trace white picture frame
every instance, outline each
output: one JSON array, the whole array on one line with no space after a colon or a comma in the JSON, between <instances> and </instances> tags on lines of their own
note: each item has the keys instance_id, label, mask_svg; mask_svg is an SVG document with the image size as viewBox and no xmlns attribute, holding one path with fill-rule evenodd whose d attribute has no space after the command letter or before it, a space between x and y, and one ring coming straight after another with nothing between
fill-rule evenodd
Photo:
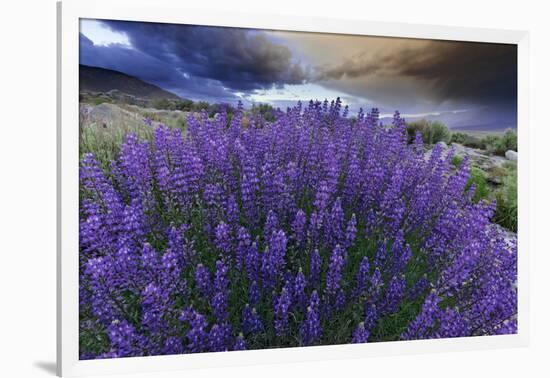
<instances>
[{"instance_id":1,"label":"white picture frame","mask_svg":"<svg viewBox=\"0 0 550 378\"><path fill-rule=\"evenodd\" d=\"M178 370L183 369L316 360L358 358L373 356L470 350L526 346L529 339L529 200L527 196L529 184L529 162L528 77L529 37L527 32L517 31L390 23L323 18L295 17L260 13L203 11L189 8L174 1L121 0L105 2L88 0L72 1L66 0L58 4L58 120L57 191L58 201L57 232L57 373L61 376L73 376ZM355 345L342 345L247 351L93 360L79 360L78 252L79 212L78 192L79 178L78 159L79 23L80 18L142 21L281 30L365 35L518 44L518 148L524 152L518 162L519 176L518 291L518 333L513 335L472 337L464 338L391 342Z\"/></svg>"}]
</instances>

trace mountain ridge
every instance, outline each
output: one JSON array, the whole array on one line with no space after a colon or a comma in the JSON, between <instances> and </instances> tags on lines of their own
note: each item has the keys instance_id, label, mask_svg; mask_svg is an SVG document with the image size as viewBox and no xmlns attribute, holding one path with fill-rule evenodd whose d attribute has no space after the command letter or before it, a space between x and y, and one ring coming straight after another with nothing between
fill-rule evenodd
<instances>
[{"instance_id":1,"label":"mountain ridge","mask_svg":"<svg viewBox=\"0 0 550 378\"><path fill-rule=\"evenodd\" d=\"M153 99L180 99L180 97L173 93L135 77L119 71L92 66L82 65L79 65L79 88L80 92L108 92L114 90L140 98Z\"/></svg>"}]
</instances>

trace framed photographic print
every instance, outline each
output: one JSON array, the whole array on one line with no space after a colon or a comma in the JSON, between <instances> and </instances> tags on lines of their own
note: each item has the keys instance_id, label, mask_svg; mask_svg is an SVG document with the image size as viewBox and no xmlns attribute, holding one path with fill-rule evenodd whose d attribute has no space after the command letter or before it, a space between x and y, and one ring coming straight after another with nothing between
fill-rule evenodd
<instances>
[{"instance_id":1,"label":"framed photographic print","mask_svg":"<svg viewBox=\"0 0 550 378\"><path fill-rule=\"evenodd\" d=\"M527 143L527 36L525 32L430 26L193 10L165 1L64 2L59 4L58 123L58 373L64 375L136 372L259 363L489 348L526 345L528 332L527 219L528 148Z\"/></svg>"}]
</instances>

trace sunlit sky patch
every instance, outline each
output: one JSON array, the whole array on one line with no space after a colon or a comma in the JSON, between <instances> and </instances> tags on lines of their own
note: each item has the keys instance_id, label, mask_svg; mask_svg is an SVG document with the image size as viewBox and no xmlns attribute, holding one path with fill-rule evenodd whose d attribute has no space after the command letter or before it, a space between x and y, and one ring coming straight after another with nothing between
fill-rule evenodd
<instances>
[{"instance_id":1,"label":"sunlit sky patch","mask_svg":"<svg viewBox=\"0 0 550 378\"><path fill-rule=\"evenodd\" d=\"M131 47L131 45L127 35L126 34L117 32L110 29L104 25L101 21L97 20L83 19L80 23L80 32L90 39L95 45L107 46L110 44L121 44L126 46Z\"/></svg>"}]
</instances>

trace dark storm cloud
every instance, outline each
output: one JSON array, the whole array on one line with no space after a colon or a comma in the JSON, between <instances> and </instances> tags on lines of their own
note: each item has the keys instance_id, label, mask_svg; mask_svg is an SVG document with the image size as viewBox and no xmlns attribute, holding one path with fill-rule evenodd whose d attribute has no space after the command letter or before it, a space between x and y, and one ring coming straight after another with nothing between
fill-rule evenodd
<instances>
[{"instance_id":1,"label":"dark storm cloud","mask_svg":"<svg viewBox=\"0 0 550 378\"><path fill-rule=\"evenodd\" d=\"M214 99L228 101L237 99L232 93L223 89L219 82L215 80L193 77L184 75L168 62L164 61L122 44L94 45L92 41L84 35L80 33L80 63L86 65L110 69L125 73L173 92L183 97L206 100Z\"/></svg>"},{"instance_id":2,"label":"dark storm cloud","mask_svg":"<svg viewBox=\"0 0 550 378\"><path fill-rule=\"evenodd\" d=\"M225 87L235 91L247 91L270 88L274 86L281 87L286 84L299 84L306 81L307 73L298 62L294 61L290 50L285 46L274 43L264 33L245 29L166 24L113 21L105 21L104 24L114 31L125 33L134 49L150 58L166 63L182 74L219 81Z\"/></svg>"},{"instance_id":3,"label":"dark storm cloud","mask_svg":"<svg viewBox=\"0 0 550 378\"><path fill-rule=\"evenodd\" d=\"M357 78L368 76L385 77L406 77L415 79L430 86L434 100L456 100L474 103L514 103L517 95L517 50L515 45L441 41L432 41L421 46L392 49L375 55L364 53L347 60L341 64L329 67L319 67L317 74L317 80L323 81L332 79Z\"/></svg>"}]
</instances>

